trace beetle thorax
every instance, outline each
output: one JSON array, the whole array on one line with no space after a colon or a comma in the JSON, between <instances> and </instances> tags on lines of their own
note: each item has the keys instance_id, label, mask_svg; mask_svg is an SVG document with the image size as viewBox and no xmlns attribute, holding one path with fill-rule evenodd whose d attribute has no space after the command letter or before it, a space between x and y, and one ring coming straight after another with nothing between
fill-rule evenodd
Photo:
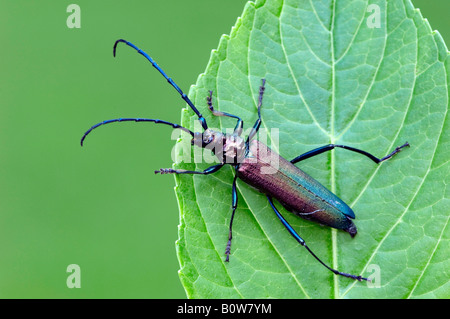
<instances>
[{"instance_id":1,"label":"beetle thorax","mask_svg":"<svg viewBox=\"0 0 450 319\"><path fill-rule=\"evenodd\" d=\"M201 133L195 133L194 140L193 138L192 143L203 148L210 150L215 154L221 163L228 164L236 164L241 163L245 156L245 142L243 138L236 134L229 134L208 129Z\"/></svg>"}]
</instances>

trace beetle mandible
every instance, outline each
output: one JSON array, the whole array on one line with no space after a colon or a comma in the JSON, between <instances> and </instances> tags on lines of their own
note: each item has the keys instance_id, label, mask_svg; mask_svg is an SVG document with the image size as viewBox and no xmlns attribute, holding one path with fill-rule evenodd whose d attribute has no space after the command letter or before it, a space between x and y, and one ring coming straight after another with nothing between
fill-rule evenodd
<instances>
[{"instance_id":1,"label":"beetle mandible","mask_svg":"<svg viewBox=\"0 0 450 319\"><path fill-rule=\"evenodd\" d=\"M120 39L115 42L112 55L116 56L116 48L119 43L124 43L134 49L148 60L161 74L196 114L204 132L194 132L180 125L157 119L135 118L123 118L107 120L94 125L84 134L81 140L82 147L85 139L92 130L100 126L111 123L132 121L139 122L152 122L158 124L165 124L189 133L192 137L191 143L203 148L210 149L219 160L219 164L214 165L202 171L193 171L169 168L157 170L154 174L197 174L206 175L214 173L221 169L226 164L232 165L236 171L232 185L232 212L229 227L228 240L225 251L225 261L229 261L231 251L232 233L233 222L238 202L236 183L238 177L245 182L265 194L271 207L283 225L296 240L301 245L326 268L335 274L361 281L368 279L358 275L354 275L339 271L330 267L318 258L281 214L274 204L272 198L277 199L286 209L303 218L347 232L353 237L357 234L357 229L352 220L355 216L353 210L338 197L310 176L293 164L336 148L340 148L361 154L369 158L377 164L389 159L399 152L404 147L409 146L408 142L396 148L389 154L381 159L365 151L345 145L329 144L304 153L289 161L277 154L268 147L254 138L261 126L261 109L265 87L265 79L263 79L259 90L257 110L258 117L246 139L241 136L243 129L243 121L239 116L215 110L212 104L212 90L207 97L207 104L213 115L233 118L237 120L233 133L225 133L209 129L206 120L188 97L178 86L159 66L149 55L130 42ZM260 173L265 169L272 172L265 174ZM277 158L277 165L270 159Z\"/></svg>"}]
</instances>

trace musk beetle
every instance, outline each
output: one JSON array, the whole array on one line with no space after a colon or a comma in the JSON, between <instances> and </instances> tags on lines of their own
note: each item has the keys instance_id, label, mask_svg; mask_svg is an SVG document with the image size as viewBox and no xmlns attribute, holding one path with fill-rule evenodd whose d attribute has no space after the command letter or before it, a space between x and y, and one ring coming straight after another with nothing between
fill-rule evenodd
<instances>
[{"instance_id":1,"label":"musk beetle","mask_svg":"<svg viewBox=\"0 0 450 319\"><path fill-rule=\"evenodd\" d=\"M206 120L193 103L172 79L168 77L155 61L146 53L133 44L121 38L115 42L112 53L115 57L117 45L122 42L131 47L146 58L161 74L196 114L204 132L194 132L180 125L157 119L135 118L122 118L103 121L91 127L83 136L81 140L81 146L89 133L96 128L109 123L134 121L139 122L152 122L158 124L165 124L189 133L192 137L191 143L199 147L210 149L219 160L219 164L214 165L202 171L193 171L168 168L154 171L163 174L197 174L206 175L214 173L221 169L226 163L234 167L235 174L232 186L232 212L229 227L228 240L225 251L225 261L229 261L231 249L233 221L238 202L236 183L238 177L242 180L266 195L270 205L278 218L291 235L316 259L325 267L335 274L361 281L368 279L361 276L341 272L330 267L318 258L281 214L274 204L273 198L277 199L287 210L303 218L325 225L348 232L352 238L356 235L357 229L352 220L355 216L353 210L338 197L314 179L293 164L336 148L340 148L361 154L369 158L377 164L389 159L400 151L403 147L409 146L408 142L396 148L389 154L382 158L378 158L368 152L348 146L343 145L331 144L314 149L298 156L290 161L283 158L268 147L254 138L261 126L261 109L265 87L265 79L263 79L259 90L257 110L258 117L246 139L241 136L243 129L243 120L238 116L215 110L212 104L212 90L207 97L207 104L213 115L234 118L237 122L233 133L225 133L209 129ZM261 174L264 169L271 173ZM275 156L277 165L272 160Z\"/></svg>"}]
</instances>

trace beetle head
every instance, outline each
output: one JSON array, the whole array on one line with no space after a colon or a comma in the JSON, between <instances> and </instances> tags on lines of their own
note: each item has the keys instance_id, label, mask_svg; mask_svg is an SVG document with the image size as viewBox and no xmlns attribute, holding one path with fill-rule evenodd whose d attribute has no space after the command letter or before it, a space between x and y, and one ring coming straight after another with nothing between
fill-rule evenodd
<instances>
[{"instance_id":1,"label":"beetle head","mask_svg":"<svg viewBox=\"0 0 450 319\"><path fill-rule=\"evenodd\" d=\"M245 143L242 137L235 134L227 134L217 131L208 129L201 133L198 132L194 133L191 143L198 146L209 150L217 156L221 163L225 163L234 164L240 163L243 159L245 152Z\"/></svg>"},{"instance_id":2,"label":"beetle head","mask_svg":"<svg viewBox=\"0 0 450 319\"><path fill-rule=\"evenodd\" d=\"M206 129L203 133L197 132L195 132L193 137L191 141L192 145L197 145L198 147L207 148L212 150L218 146L219 146L223 145L223 141L224 135L222 132L215 131L208 129Z\"/></svg>"}]
</instances>

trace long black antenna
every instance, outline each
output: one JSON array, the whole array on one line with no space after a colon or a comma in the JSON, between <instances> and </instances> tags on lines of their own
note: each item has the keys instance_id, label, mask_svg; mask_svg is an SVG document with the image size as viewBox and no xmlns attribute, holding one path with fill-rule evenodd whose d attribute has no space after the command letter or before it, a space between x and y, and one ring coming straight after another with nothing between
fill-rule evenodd
<instances>
[{"instance_id":1,"label":"long black antenna","mask_svg":"<svg viewBox=\"0 0 450 319\"><path fill-rule=\"evenodd\" d=\"M180 125L169 122L163 120L155 119L133 118L120 118L118 119L114 119L108 120L98 123L94 125L88 130L85 132L81 140L81 146L83 146L83 143L88 134L93 130L98 127L103 125L112 123L117 122L125 122L129 121L140 122L152 122L158 124L163 124L171 126L175 129L180 129L190 134L194 137L194 133L188 129Z\"/></svg>"},{"instance_id":2,"label":"long black antenna","mask_svg":"<svg viewBox=\"0 0 450 319\"><path fill-rule=\"evenodd\" d=\"M116 49L119 42L122 42L135 49L138 53L142 55L151 63L153 67L157 69L161 74L169 83L173 87L174 87L181 96L181 97L191 108L195 112L199 119L204 130L208 129L207 125L206 120L203 116L198 110L193 103L188 97L178 86L171 78L166 75L166 74L159 66L147 53L143 51L133 44L123 39L120 39L115 42L113 49L113 54L115 58L116 54Z\"/></svg>"}]
</instances>

